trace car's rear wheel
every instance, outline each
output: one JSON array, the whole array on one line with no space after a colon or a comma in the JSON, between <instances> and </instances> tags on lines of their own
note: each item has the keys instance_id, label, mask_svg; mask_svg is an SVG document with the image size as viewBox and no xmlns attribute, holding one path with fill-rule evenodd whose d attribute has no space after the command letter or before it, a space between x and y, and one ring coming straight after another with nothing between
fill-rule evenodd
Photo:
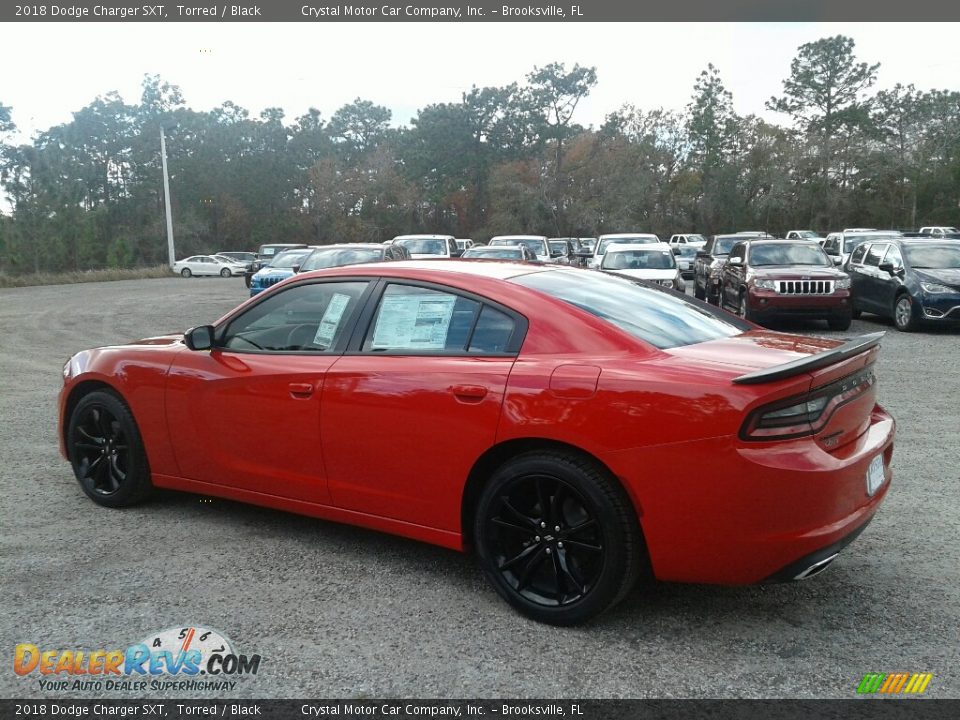
<instances>
[{"instance_id":1,"label":"car's rear wheel","mask_svg":"<svg viewBox=\"0 0 960 720\"><path fill-rule=\"evenodd\" d=\"M231 276L231 272L229 268L223 268L220 272L220 276L225 278L229 278Z\"/></svg>"},{"instance_id":2,"label":"car's rear wheel","mask_svg":"<svg viewBox=\"0 0 960 720\"><path fill-rule=\"evenodd\" d=\"M183 268L180 274L185 278L190 278L192 275L191 269L187 268Z\"/></svg>"},{"instance_id":3,"label":"car's rear wheel","mask_svg":"<svg viewBox=\"0 0 960 720\"><path fill-rule=\"evenodd\" d=\"M95 391L84 396L77 404L70 417L67 436L68 452L75 475L83 490L95 503L108 507L124 507L143 500L152 489L148 464L140 434L131 412L119 397L109 391Z\"/></svg>"},{"instance_id":4,"label":"car's rear wheel","mask_svg":"<svg viewBox=\"0 0 960 720\"><path fill-rule=\"evenodd\" d=\"M913 315L913 303L911 297L905 293L901 293L896 299L894 303L893 320L897 329L904 332L910 332L916 328L916 321Z\"/></svg>"},{"instance_id":5,"label":"car's rear wheel","mask_svg":"<svg viewBox=\"0 0 960 720\"><path fill-rule=\"evenodd\" d=\"M613 477L590 461L571 453L553 451L524 453L501 466L487 484L480 498L474 520L474 537L481 564L492 585L512 606L535 620L556 625L571 625L588 620L619 602L637 581L646 557L642 535L629 499Z\"/></svg>"}]
</instances>

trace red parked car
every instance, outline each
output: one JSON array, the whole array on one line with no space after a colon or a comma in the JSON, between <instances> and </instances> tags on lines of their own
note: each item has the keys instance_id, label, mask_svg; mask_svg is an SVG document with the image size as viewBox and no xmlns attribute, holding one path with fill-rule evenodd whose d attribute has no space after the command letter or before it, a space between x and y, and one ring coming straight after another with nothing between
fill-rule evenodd
<instances>
[{"instance_id":1,"label":"red parked car","mask_svg":"<svg viewBox=\"0 0 960 720\"><path fill-rule=\"evenodd\" d=\"M730 307L743 318L762 324L784 317L790 317L826 320L831 330L848 330L852 321L851 281L848 275L835 267L833 261L818 244L806 241L763 240L754 239L737 243L731 249L720 276L720 307Z\"/></svg>"},{"instance_id":2,"label":"red parked car","mask_svg":"<svg viewBox=\"0 0 960 720\"><path fill-rule=\"evenodd\" d=\"M877 403L874 373L879 334L841 342L768 332L721 310L642 282L551 265L411 261L346 267L297 275L254 297L213 324L179 334L80 352L66 362L59 408L61 446L86 494L98 504L116 508L142 500L154 486L204 493L386 531L457 549L474 548L492 585L512 606L541 621L566 625L586 620L621 600L639 579L739 584L804 578L821 570L869 523L888 489L895 422ZM269 447L270 453L236 453L236 447Z\"/></svg>"}]
</instances>

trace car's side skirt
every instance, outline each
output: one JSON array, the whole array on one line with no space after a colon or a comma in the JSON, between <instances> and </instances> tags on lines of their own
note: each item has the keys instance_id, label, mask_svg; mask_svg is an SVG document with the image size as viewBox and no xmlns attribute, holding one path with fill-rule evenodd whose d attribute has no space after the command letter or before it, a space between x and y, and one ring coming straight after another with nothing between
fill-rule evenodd
<instances>
[{"instance_id":1,"label":"car's side skirt","mask_svg":"<svg viewBox=\"0 0 960 720\"><path fill-rule=\"evenodd\" d=\"M153 474L152 479L154 486L218 497L361 527L397 535L460 551L465 551L462 534L355 511L220 485L166 475Z\"/></svg>"}]
</instances>

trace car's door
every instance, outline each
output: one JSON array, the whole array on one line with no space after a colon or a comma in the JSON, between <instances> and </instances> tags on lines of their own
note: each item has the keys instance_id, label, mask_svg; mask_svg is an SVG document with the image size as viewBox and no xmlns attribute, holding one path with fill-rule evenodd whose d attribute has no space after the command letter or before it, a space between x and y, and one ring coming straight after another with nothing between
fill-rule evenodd
<instances>
[{"instance_id":1,"label":"car's door","mask_svg":"<svg viewBox=\"0 0 960 720\"><path fill-rule=\"evenodd\" d=\"M879 270L879 265L889 247L889 243L879 242L873 242L868 248L860 268L860 281L862 304L862 309L873 312L881 312L889 315L890 309L882 304L881 299L884 294L883 286L890 278L889 274Z\"/></svg>"},{"instance_id":2,"label":"car's door","mask_svg":"<svg viewBox=\"0 0 960 720\"><path fill-rule=\"evenodd\" d=\"M174 452L182 477L264 494L329 504L321 446L320 403L326 372L343 350L371 283L366 280L339 280L295 285L267 296L217 329L215 348L208 352L186 350L178 355L170 369L166 394L166 411Z\"/></svg>"},{"instance_id":3,"label":"car's door","mask_svg":"<svg viewBox=\"0 0 960 720\"><path fill-rule=\"evenodd\" d=\"M898 289L903 283L901 275L904 267L904 261L899 247L891 243L880 262L881 265L891 264L893 271L892 273L885 269L878 269L877 290L875 294L878 306L886 312L892 312L893 304Z\"/></svg>"},{"instance_id":4,"label":"car's door","mask_svg":"<svg viewBox=\"0 0 960 720\"><path fill-rule=\"evenodd\" d=\"M516 313L468 293L438 286L392 281L385 284L368 323L362 319L348 352L329 368L324 386L321 425L326 465L333 504L343 508L454 532L459 531L459 511L464 483L474 462L494 443L506 382L526 330L526 321Z\"/></svg>"},{"instance_id":5,"label":"car's door","mask_svg":"<svg viewBox=\"0 0 960 720\"><path fill-rule=\"evenodd\" d=\"M722 271L720 291L721 303L735 308L739 306L739 297L740 287L744 284L746 255L746 243L737 243L732 248ZM741 263L731 262L735 258L739 258Z\"/></svg>"},{"instance_id":6,"label":"car's door","mask_svg":"<svg viewBox=\"0 0 960 720\"><path fill-rule=\"evenodd\" d=\"M853 250L845 269L851 280L851 292L853 308L857 310L865 310L869 301L866 297L867 287L867 272L863 266L863 260L869 247L869 243L863 243Z\"/></svg>"}]
</instances>

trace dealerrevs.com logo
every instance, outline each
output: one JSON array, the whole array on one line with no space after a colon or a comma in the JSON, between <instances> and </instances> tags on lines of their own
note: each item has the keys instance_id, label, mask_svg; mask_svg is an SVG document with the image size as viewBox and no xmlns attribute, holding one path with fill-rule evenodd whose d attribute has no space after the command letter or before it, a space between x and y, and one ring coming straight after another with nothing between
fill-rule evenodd
<instances>
[{"instance_id":1,"label":"dealerrevs.com logo","mask_svg":"<svg viewBox=\"0 0 960 720\"><path fill-rule=\"evenodd\" d=\"M930 673L867 673L863 678L857 688L857 694L906 695L914 695L923 694L934 676Z\"/></svg>"},{"instance_id":2,"label":"dealerrevs.com logo","mask_svg":"<svg viewBox=\"0 0 960 720\"><path fill-rule=\"evenodd\" d=\"M119 690L124 691L169 690L233 690L241 678L257 674L262 659L259 654L246 655L236 652L232 642L218 631L198 626L172 628L150 635L125 649L75 650L43 649L32 643L16 644L14 655L14 673L24 677L36 677L41 691Z\"/></svg>"}]
</instances>

